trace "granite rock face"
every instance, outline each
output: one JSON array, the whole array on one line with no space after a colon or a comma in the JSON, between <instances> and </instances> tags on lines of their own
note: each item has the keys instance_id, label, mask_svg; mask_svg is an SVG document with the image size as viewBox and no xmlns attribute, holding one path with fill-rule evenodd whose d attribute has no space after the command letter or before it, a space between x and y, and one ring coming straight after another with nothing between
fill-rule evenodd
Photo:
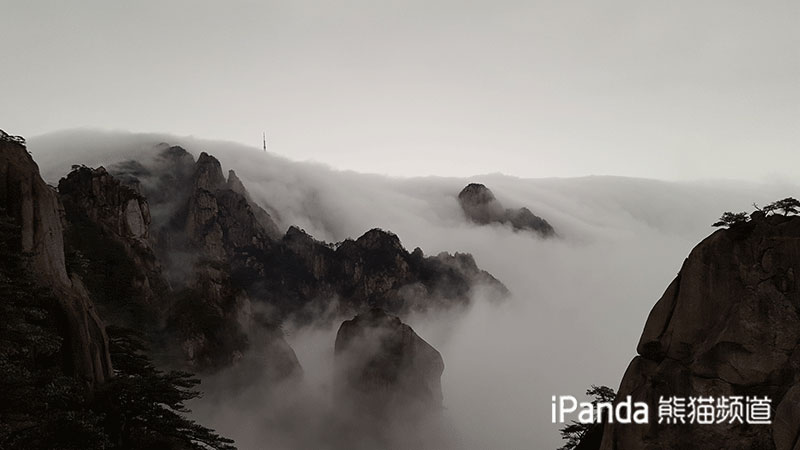
<instances>
[{"instance_id":1,"label":"granite rock face","mask_svg":"<svg viewBox=\"0 0 800 450\"><path fill-rule=\"evenodd\" d=\"M269 305L276 323L292 316L306 321L317 317L321 309L328 309L335 298L337 313L354 314L370 307L380 307L396 313L467 304L475 287L487 287L492 296L500 298L508 294L506 288L488 273L479 269L470 255L444 253L433 257L425 256L419 248L410 253L404 249L398 236L376 228L359 237L334 244L319 241L293 225L285 234L278 233L273 211L268 211L254 202L242 182L232 170L225 179L220 163L212 156L202 152L196 163L186 151L178 147L164 147L154 163L146 166L132 161L112 168L111 172L147 197L152 213L152 237L156 253L163 262L167 278L176 288L188 280L219 276L218 283L229 284L243 290L251 301Z\"/></svg>"},{"instance_id":2,"label":"granite rock face","mask_svg":"<svg viewBox=\"0 0 800 450\"><path fill-rule=\"evenodd\" d=\"M398 318L378 309L372 309L342 323L337 335L335 345L336 374L335 387L340 399L345 398L357 406L375 414L390 414L399 410L440 410L442 403L441 378L444 368L442 357L438 352Z\"/></svg>"},{"instance_id":3,"label":"granite rock face","mask_svg":"<svg viewBox=\"0 0 800 450\"><path fill-rule=\"evenodd\" d=\"M56 192L44 182L40 175L38 167L21 143L0 138L0 208L15 221L20 228L20 242L15 243L23 254L28 254L32 272L43 287L50 289L58 301L59 312L65 325L63 351L68 371L91 386L101 383L112 374L108 343L104 325L98 316L80 279L67 273L65 259L63 229L61 221L62 210Z\"/></svg>"},{"instance_id":4,"label":"granite rock face","mask_svg":"<svg viewBox=\"0 0 800 450\"><path fill-rule=\"evenodd\" d=\"M497 223L510 225L515 230L525 230L532 231L544 237L555 236L555 230L546 220L534 214L527 208L507 209L499 202L491 191L484 184L470 183L459 193L458 199L464 213L469 220L482 225Z\"/></svg>"},{"instance_id":5,"label":"granite rock face","mask_svg":"<svg viewBox=\"0 0 800 450\"><path fill-rule=\"evenodd\" d=\"M151 244L150 228L151 220L149 206L145 198L132 188L122 184L101 167L97 169L78 167L59 182L58 191L65 210L67 247L74 250L76 258L91 259L90 264L102 258L100 248L119 247L131 262L124 267L106 259L103 264L117 267L107 267L105 270L123 271L125 279L114 285L104 282L102 286L95 283L96 273L105 269L97 264L82 275L96 294L98 289L108 290L103 296L134 296L136 302L153 314L158 314L163 304L159 298L170 289L162 274L162 269Z\"/></svg>"},{"instance_id":6,"label":"granite rock face","mask_svg":"<svg viewBox=\"0 0 800 450\"><path fill-rule=\"evenodd\" d=\"M290 227L285 236L265 251L254 249L244 249L241 260L247 263L234 264L234 275L250 287L254 295L276 307L281 315L293 316L303 322L319 317L319 310L330 304L330 299L337 299L336 312L343 314L355 314L369 308L378 307L395 314L463 306L469 303L475 288L485 288L492 298L503 298L509 294L505 286L488 273L479 269L470 254L443 254L427 258L419 248L409 253L393 233L378 229L370 230L356 240L348 239L336 245L319 242L299 228Z\"/></svg>"},{"instance_id":7,"label":"granite rock face","mask_svg":"<svg viewBox=\"0 0 800 450\"><path fill-rule=\"evenodd\" d=\"M185 233L192 245L202 247L205 256L221 260L231 256L234 249L250 245L259 245L278 237L277 228L268 213L250 200L243 186L234 172L230 170L229 181L225 181L220 164L217 160L203 152L198 159L192 178L185 225Z\"/></svg>"},{"instance_id":8,"label":"granite rock face","mask_svg":"<svg viewBox=\"0 0 800 450\"><path fill-rule=\"evenodd\" d=\"M59 191L65 205L72 271L85 276L89 291L107 313L108 318L147 327L155 334L167 331L192 370L214 370L236 364L249 350L276 348L275 365L295 368L278 372L300 372L296 359L280 335L279 324L288 321L301 324L329 320L339 315L353 315L378 306L394 314L466 306L477 289L491 298L504 298L509 292L498 280L479 268L470 254L425 256L420 248L408 253L395 234L375 228L356 238L333 244L319 241L295 226L281 235L274 219L276 213L255 203L233 170L225 176L218 159L202 152L196 160L183 148L161 145L153 159L126 162L97 170L78 166L60 182ZM267 333L254 333L254 326L272 330Z\"/></svg>"},{"instance_id":9,"label":"granite rock face","mask_svg":"<svg viewBox=\"0 0 800 450\"><path fill-rule=\"evenodd\" d=\"M800 217L766 216L756 214L750 222L715 232L693 249L677 276L650 313L637 348L638 354L627 369L618 391L618 399L628 395L651 406L651 419L648 425L606 424L600 449L740 448L787 450L797 448L800 434L800 410L797 406L800 394L800 294L796 272L800 269ZM656 414L659 396L734 396L766 396L771 399L774 414L773 425L659 425Z\"/></svg>"},{"instance_id":10,"label":"granite rock face","mask_svg":"<svg viewBox=\"0 0 800 450\"><path fill-rule=\"evenodd\" d=\"M248 349L258 349L259 359L269 371L279 377L300 372L299 363L275 324L264 321L251 307L251 300L246 291L231 279L230 261L239 246L271 242L269 228L274 226L269 215L249 200L244 187L231 170L227 181L216 159L204 153L196 161L182 148L168 147L148 166L134 161L111 168L116 177L104 169L77 168L61 181L59 190L66 206L72 247L89 266L90 293L100 299L109 320L149 331L151 335L167 334L164 352L171 353L177 349L188 366L194 370L214 370L236 364ZM104 265L114 268L104 273Z\"/></svg>"}]
</instances>

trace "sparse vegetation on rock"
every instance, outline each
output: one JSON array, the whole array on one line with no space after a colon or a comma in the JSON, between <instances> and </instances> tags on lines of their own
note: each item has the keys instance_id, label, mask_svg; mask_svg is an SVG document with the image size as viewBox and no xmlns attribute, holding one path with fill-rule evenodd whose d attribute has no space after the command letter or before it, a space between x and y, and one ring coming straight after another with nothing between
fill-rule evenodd
<instances>
[{"instance_id":1,"label":"sparse vegetation on rock","mask_svg":"<svg viewBox=\"0 0 800 450\"><path fill-rule=\"evenodd\" d=\"M800 201L791 197L787 197L787 198L776 201L769 204L759 209L766 215L774 214L778 212L785 216L798 214L800 211Z\"/></svg>"},{"instance_id":2,"label":"sparse vegetation on rock","mask_svg":"<svg viewBox=\"0 0 800 450\"><path fill-rule=\"evenodd\" d=\"M734 213L730 212L724 212L718 221L711 225L714 227L727 227L729 228L736 225L747 222L749 219L748 213L744 212Z\"/></svg>"},{"instance_id":3,"label":"sparse vegetation on rock","mask_svg":"<svg viewBox=\"0 0 800 450\"><path fill-rule=\"evenodd\" d=\"M597 448L600 444L602 437L602 430L605 424L605 420L602 420L598 423L582 423L574 421L559 430L562 438L566 443L557 450L579 450L583 448ZM605 386L600 386L593 385L586 391L586 395L592 398L591 403L596 406L599 403L605 403L612 402L616 395L612 388Z\"/></svg>"}]
</instances>

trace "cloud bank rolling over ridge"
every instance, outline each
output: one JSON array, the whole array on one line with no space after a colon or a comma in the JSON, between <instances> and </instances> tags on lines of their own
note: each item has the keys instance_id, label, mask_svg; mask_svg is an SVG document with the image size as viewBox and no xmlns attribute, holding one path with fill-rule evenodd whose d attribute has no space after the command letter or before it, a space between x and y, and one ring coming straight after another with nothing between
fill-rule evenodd
<instances>
[{"instance_id":1,"label":"cloud bank rolling over ridge","mask_svg":"<svg viewBox=\"0 0 800 450\"><path fill-rule=\"evenodd\" d=\"M476 301L474 307L456 320L414 316L406 321L443 354L445 368L442 380L449 444L454 448L555 448L558 444L557 426L550 424L550 396L561 394L580 394L591 384L616 385L633 353L649 310L674 276L691 247L714 230L708 226L724 211L752 210L751 202L764 203L797 193L797 185L720 181L675 182L615 177L596 177L553 179L519 179L496 174L464 178L395 178L334 170L318 164L293 162L254 148L229 143L163 135L67 130L30 139L29 146L47 181L53 184L75 164L94 166L151 157L156 143L180 145L196 156L203 150L219 159L225 170L234 169L256 202L274 213L281 228L297 224L318 239L336 242L378 227L397 233L407 250L419 246L428 254L459 251L473 253L478 264L506 284L513 296L501 306ZM553 225L560 237L546 240L498 226L477 226L465 220L455 197L468 182L484 182L507 207L527 207ZM280 447L301 443L257 425L260 417L268 417L270 405L250 405L237 411L237 405L201 403L194 410L207 424L236 439L243 449L269 441ZM309 381L319 392L325 392L325 372L336 329L293 329L288 338L305 368L317 367ZM301 405L320 399L313 394L295 402Z\"/></svg>"}]
</instances>

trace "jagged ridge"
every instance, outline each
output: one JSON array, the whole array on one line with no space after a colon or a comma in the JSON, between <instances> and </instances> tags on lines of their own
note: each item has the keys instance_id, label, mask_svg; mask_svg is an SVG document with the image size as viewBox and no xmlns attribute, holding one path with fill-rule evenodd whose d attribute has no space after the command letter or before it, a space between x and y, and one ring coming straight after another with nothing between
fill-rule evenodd
<instances>
[{"instance_id":1,"label":"jagged ridge","mask_svg":"<svg viewBox=\"0 0 800 450\"><path fill-rule=\"evenodd\" d=\"M289 318L302 321L324 320L320 313L354 314L375 306L396 314L468 304L473 288L486 285L497 299L507 295L507 289L491 275L479 269L469 254L424 256L422 250L406 251L396 235L376 228L360 237L333 245L318 241L295 226L281 236L271 213L254 202L232 169L225 178L219 161L203 152L196 161L182 148L162 145L153 162L128 162L105 169L77 168L60 183L71 231L94 223L104 241L114 241L128 258L127 262L114 255L118 267L128 267L130 283L117 290L132 308L143 302L138 318L153 312L155 328L165 325L167 332L176 336L190 364L197 369L223 367L236 362L247 349L276 347L271 343L250 343L253 328L270 327L266 340L280 335L278 325ZM300 372L292 351L280 351L278 357L295 361L275 361L277 367L298 367L281 373ZM91 252L79 239L71 239L77 253ZM111 243L101 245L106 252L114 247ZM290 350L280 337L278 347Z\"/></svg>"}]
</instances>

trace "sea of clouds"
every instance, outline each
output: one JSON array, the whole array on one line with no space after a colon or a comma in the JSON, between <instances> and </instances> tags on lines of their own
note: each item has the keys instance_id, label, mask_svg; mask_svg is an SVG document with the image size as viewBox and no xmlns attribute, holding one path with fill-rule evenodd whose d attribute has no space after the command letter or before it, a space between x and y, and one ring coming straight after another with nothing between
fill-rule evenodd
<instances>
[{"instance_id":1,"label":"sea of clouds","mask_svg":"<svg viewBox=\"0 0 800 450\"><path fill-rule=\"evenodd\" d=\"M498 174L461 178L398 178L336 170L311 162L297 162L239 144L155 134L79 130L54 133L30 139L28 145L46 180L54 185L75 164L94 166L151 157L155 144L181 145L196 156L204 151L220 159L224 170L234 169L256 201L277 216L279 226L298 225L318 239L334 242L357 237L375 226L397 233L406 248L421 247L427 255L444 251L473 253L478 265L502 281L513 295L503 304L491 304L477 297L471 310L455 316L413 316L405 319L417 333L441 352L446 366L442 379L446 422L437 428L446 438L435 446L472 449L499 448L558 448L558 426L549 422L552 395L580 395L592 384L604 384L616 388L632 356L649 311L676 273L693 246L714 231L710 226L723 211L751 211L753 201L762 204L797 193L797 185L716 180L677 182L603 176L576 178L519 179ZM290 395L270 396L264 386L252 386L242 395L221 395L226 380L220 377L206 379L207 398L192 405L199 420L236 440L240 448L306 448L310 445L325 449L326 417L314 411L335 411L336 405L327 403L336 326L289 329L288 339L304 368L307 386ZM506 207L527 207L553 224L559 237L545 240L528 233L516 233L503 226L477 226L466 221L457 202L457 194L469 182L485 183Z\"/></svg>"}]
</instances>

